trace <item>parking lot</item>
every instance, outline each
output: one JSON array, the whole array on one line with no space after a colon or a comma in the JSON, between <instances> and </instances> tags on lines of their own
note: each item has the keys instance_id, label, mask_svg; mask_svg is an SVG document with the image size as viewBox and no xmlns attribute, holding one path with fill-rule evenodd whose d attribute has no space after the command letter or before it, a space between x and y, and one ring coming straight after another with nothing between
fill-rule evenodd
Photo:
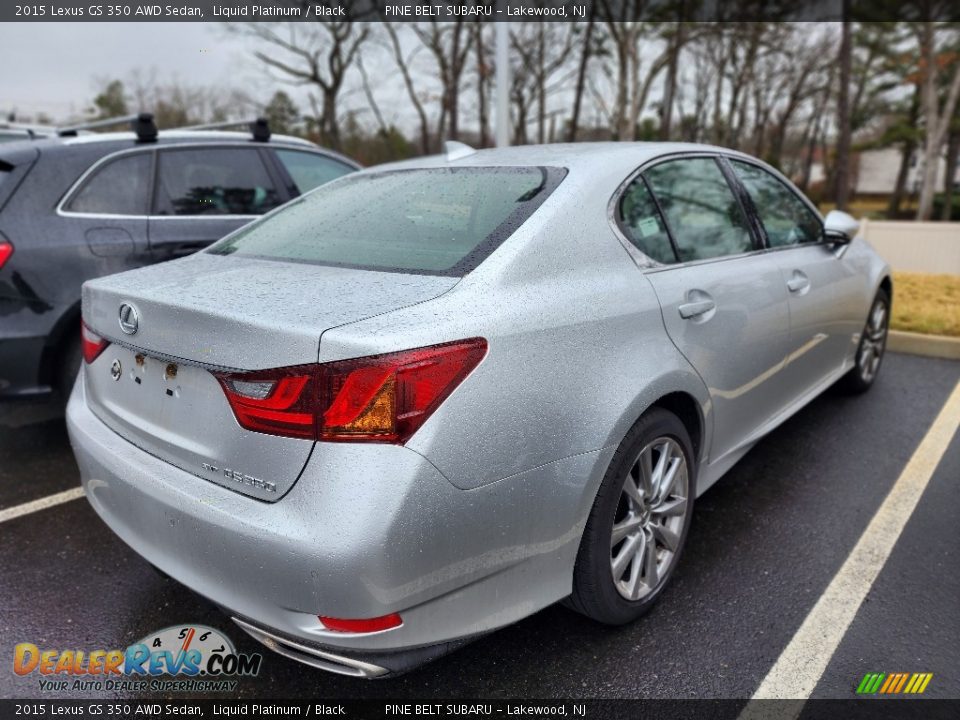
<instances>
[{"instance_id":1,"label":"parking lot","mask_svg":"<svg viewBox=\"0 0 960 720\"><path fill-rule=\"evenodd\" d=\"M15 643L31 642L45 648L121 648L152 631L178 623L203 623L226 631L241 651L265 653L260 676L239 682L240 697L372 697L408 698L503 697L747 698L753 695L857 542L960 379L960 363L890 353L874 389L855 399L828 392L762 441L728 475L698 501L685 557L656 609L637 623L623 628L605 628L556 605L516 625L486 637L422 669L393 680L367 682L325 674L263 650L206 601L175 582L161 577L107 529L82 497L0 522L0 647L8 664ZM960 538L956 520L960 513L960 435L955 435L862 606L836 648L824 647L826 666L812 697L851 697L866 672L931 672L926 696L960 698ZM0 406L0 511L77 487L79 480L61 418L43 405ZM39 697L36 675L25 678L0 672L0 696Z\"/></svg>"}]
</instances>

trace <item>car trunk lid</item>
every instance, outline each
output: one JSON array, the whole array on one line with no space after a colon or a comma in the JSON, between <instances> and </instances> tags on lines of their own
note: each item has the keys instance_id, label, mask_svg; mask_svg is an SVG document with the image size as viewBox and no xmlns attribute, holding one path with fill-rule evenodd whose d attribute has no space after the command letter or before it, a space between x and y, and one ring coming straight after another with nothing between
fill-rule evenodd
<instances>
[{"instance_id":1,"label":"car trunk lid","mask_svg":"<svg viewBox=\"0 0 960 720\"><path fill-rule=\"evenodd\" d=\"M321 334L327 329L437 297L457 283L457 278L378 272L235 257L202 254L89 282L83 288L83 321L95 333L112 342L101 355L85 367L87 401L94 413L118 434L149 453L198 476L262 500L274 501L290 489L303 469L314 444L312 440L272 436L240 428L214 372L221 370L258 370L316 363Z\"/></svg>"}]
</instances>

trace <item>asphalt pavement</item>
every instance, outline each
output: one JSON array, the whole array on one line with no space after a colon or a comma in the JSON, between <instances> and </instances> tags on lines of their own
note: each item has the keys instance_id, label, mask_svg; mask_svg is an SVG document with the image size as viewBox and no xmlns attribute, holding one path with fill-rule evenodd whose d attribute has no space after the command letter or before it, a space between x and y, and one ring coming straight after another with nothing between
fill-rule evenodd
<instances>
[{"instance_id":1,"label":"asphalt pavement","mask_svg":"<svg viewBox=\"0 0 960 720\"><path fill-rule=\"evenodd\" d=\"M857 398L827 392L762 441L698 502L684 558L656 608L640 621L623 628L602 627L562 607L552 607L400 678L370 682L330 675L275 655L246 636L209 602L159 574L114 536L82 498L0 522L0 697L39 697L36 676L16 677L10 670L13 645L22 642L63 649L121 648L157 629L180 623L201 623L223 630L243 652L264 653L260 676L240 681L238 695L253 698L601 698L750 698L844 561L905 466L960 377L960 363L890 353L873 390ZM887 562L827 666L813 697L851 697L866 672L933 672L925 696L960 698L960 492L960 433L954 437ZM79 479L62 422L53 406L0 405L0 511L77 486Z\"/></svg>"}]
</instances>

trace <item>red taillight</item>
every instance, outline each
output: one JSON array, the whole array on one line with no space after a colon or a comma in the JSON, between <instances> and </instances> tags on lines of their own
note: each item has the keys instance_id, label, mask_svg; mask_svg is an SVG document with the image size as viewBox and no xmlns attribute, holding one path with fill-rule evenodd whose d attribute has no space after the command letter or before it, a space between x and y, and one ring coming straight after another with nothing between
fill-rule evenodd
<instances>
[{"instance_id":1,"label":"red taillight","mask_svg":"<svg viewBox=\"0 0 960 720\"><path fill-rule=\"evenodd\" d=\"M6 241L0 241L0 269L2 269L15 250L12 244Z\"/></svg>"},{"instance_id":2,"label":"red taillight","mask_svg":"<svg viewBox=\"0 0 960 720\"><path fill-rule=\"evenodd\" d=\"M85 323L81 322L81 340L83 357L86 363L92 363L109 346L110 342L94 333Z\"/></svg>"},{"instance_id":3,"label":"red taillight","mask_svg":"<svg viewBox=\"0 0 960 720\"><path fill-rule=\"evenodd\" d=\"M270 434L301 438L315 438L314 398L316 394L316 384L315 371L308 366L256 373L218 375L219 379L239 423L244 428Z\"/></svg>"},{"instance_id":4,"label":"red taillight","mask_svg":"<svg viewBox=\"0 0 960 720\"><path fill-rule=\"evenodd\" d=\"M378 632L398 627L403 624L399 614L394 613L385 616L367 619L341 619L324 616L319 616L320 621L328 630L351 633L369 633Z\"/></svg>"},{"instance_id":5,"label":"red taillight","mask_svg":"<svg viewBox=\"0 0 960 720\"><path fill-rule=\"evenodd\" d=\"M400 352L321 364L246 373L225 373L217 375L240 425L248 429L276 435L331 441L353 441L403 443L413 435L428 418L484 357L488 345L483 338L466 340Z\"/></svg>"}]
</instances>

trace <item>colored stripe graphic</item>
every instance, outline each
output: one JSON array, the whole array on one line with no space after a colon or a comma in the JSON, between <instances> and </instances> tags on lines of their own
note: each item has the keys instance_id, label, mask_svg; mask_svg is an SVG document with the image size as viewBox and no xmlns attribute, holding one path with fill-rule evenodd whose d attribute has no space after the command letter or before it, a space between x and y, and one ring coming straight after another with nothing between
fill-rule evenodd
<instances>
[{"instance_id":1,"label":"colored stripe graphic","mask_svg":"<svg viewBox=\"0 0 960 720\"><path fill-rule=\"evenodd\" d=\"M902 692L906 694L923 694L934 675L930 673L867 673L863 677L856 690L856 694L898 694Z\"/></svg>"}]
</instances>

